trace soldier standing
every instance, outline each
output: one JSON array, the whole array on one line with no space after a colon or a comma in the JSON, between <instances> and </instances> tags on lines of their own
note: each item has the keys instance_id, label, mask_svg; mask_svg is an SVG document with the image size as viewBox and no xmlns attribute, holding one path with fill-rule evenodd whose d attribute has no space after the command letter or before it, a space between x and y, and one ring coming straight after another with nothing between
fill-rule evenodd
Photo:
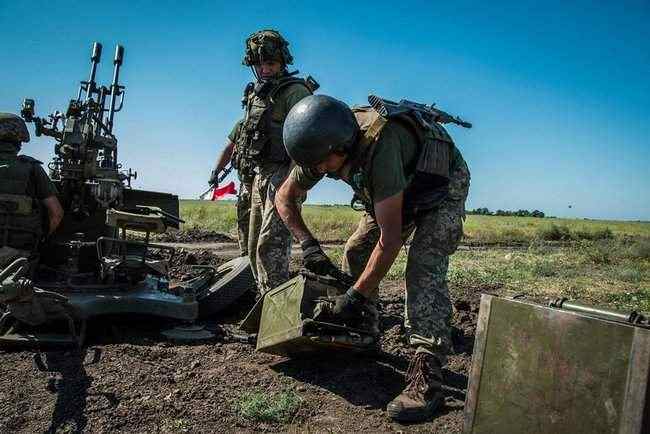
<instances>
[{"instance_id":1,"label":"soldier standing","mask_svg":"<svg viewBox=\"0 0 650 434\"><path fill-rule=\"evenodd\" d=\"M245 114L236 147L240 164L247 164L254 168L255 174L251 189L251 204L248 249L252 270L262 294L287 280L291 242L291 235L279 216L274 203L275 192L288 174L291 162L282 141L282 131L285 118L293 106L305 97L311 95L318 85L310 78L301 79L288 72L287 66L294 62L288 48L288 43L276 30L263 30L252 34L246 41L243 63L251 68L256 80L246 86L242 102L245 110Z\"/></svg>"},{"instance_id":2,"label":"soldier standing","mask_svg":"<svg viewBox=\"0 0 650 434\"><path fill-rule=\"evenodd\" d=\"M238 243L240 248L241 256L248 256L248 242L250 211L250 195L254 174L253 169L247 161L241 158L237 150L236 144L238 140L243 120L239 120L235 125L228 136L228 141L216 163L209 180L209 184L214 188L218 188L218 179L220 174L230 161L233 167L237 172L240 183L237 201L236 209L238 236Z\"/></svg>"},{"instance_id":3,"label":"soldier standing","mask_svg":"<svg viewBox=\"0 0 650 434\"><path fill-rule=\"evenodd\" d=\"M44 233L52 234L63 218L63 210L57 196L56 188L41 166L41 162L25 155L18 155L23 142L28 142L30 138L25 122L16 115L8 113L0 113L0 267L5 266L19 256L36 258L38 245ZM47 213L44 219L43 208Z\"/></svg>"},{"instance_id":4,"label":"soldier standing","mask_svg":"<svg viewBox=\"0 0 650 434\"><path fill-rule=\"evenodd\" d=\"M285 223L301 243L305 266L316 272L335 268L306 226L294 200L301 197L325 175L346 181L367 209L354 233L345 246L343 267L356 281L346 293L337 297L332 312L333 319L351 325L367 312L380 282L392 265L404 241L412 234L406 269L405 327L410 345L417 349L407 371L407 383L403 392L388 404L387 411L391 418L402 421L419 421L430 417L443 402L441 370L451 349L450 323L452 311L446 279L450 255L455 251L462 236L462 226L470 178L466 163L444 128L436 122L423 126L416 116L405 114L395 117L383 116L369 107L352 110L345 104L331 97L321 95L304 98L289 114L284 125L284 142L290 156L297 164L276 195L276 206Z\"/></svg>"}]
</instances>

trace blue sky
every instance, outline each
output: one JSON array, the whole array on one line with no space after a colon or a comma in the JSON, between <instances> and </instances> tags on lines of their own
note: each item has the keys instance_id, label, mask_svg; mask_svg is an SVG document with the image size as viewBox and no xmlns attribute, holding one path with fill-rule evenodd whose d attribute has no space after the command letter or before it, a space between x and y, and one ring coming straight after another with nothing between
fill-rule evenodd
<instances>
[{"instance_id":1,"label":"blue sky","mask_svg":"<svg viewBox=\"0 0 650 434\"><path fill-rule=\"evenodd\" d=\"M191 198L203 191L215 158L234 122L242 115L240 101L242 89L252 76L241 64L244 39L259 28L278 28L290 42L296 69L313 76L323 85L319 91L351 103L364 103L369 92L393 99L405 98L422 102L437 102L439 107L474 123L471 131L452 126L448 128L471 168L472 182L468 206L508 209L539 209L556 216L650 220L650 17L649 1L443 2L218 2L196 1L177 2L157 1L66 2L62 1L0 2L0 36L5 48L0 69L0 111L18 111L23 97L36 98L37 111L42 117L55 109L64 110L76 91L79 81L87 77L91 42L104 43L104 58L98 74L101 82L110 82L112 53L117 42L126 48L122 79L127 88L124 110L116 116L121 162L138 171L137 188L158 189ZM310 195L310 202L348 203L351 195L345 184L324 181ZM25 152L45 160L50 159L54 143L39 137L25 146Z\"/></svg>"}]
</instances>

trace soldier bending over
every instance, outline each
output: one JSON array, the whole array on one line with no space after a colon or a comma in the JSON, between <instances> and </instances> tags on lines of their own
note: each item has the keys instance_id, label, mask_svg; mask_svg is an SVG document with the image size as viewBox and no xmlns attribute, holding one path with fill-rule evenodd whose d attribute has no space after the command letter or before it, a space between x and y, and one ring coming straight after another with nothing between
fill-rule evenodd
<instances>
[{"instance_id":1,"label":"soldier bending over","mask_svg":"<svg viewBox=\"0 0 650 434\"><path fill-rule=\"evenodd\" d=\"M316 273L336 269L306 226L296 202L325 175L348 183L367 211L345 247L343 269L354 277L355 282L345 294L338 296L332 313L336 320L351 325L374 302L379 284L392 265L404 241L412 234L406 269L405 327L410 345L418 349L410 362L405 390L388 404L387 411L391 418L402 421L419 421L430 417L443 402L441 370L451 349L450 323L452 311L447 285L448 257L455 251L462 236L462 226L470 176L466 163L444 128L435 121L425 129L413 116L382 117L370 107L352 110L345 104L331 97L321 95L304 98L291 110L285 122L283 135L288 154L297 164L275 196L276 207L287 226L301 243L305 266Z\"/></svg>"}]
</instances>

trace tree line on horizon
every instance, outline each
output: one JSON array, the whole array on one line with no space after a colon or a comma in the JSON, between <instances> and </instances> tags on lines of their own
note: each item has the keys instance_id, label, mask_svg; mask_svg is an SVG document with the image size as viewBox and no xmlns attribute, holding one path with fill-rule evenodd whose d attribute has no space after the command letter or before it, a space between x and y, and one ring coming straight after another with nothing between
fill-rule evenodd
<instances>
[{"instance_id":1,"label":"tree line on horizon","mask_svg":"<svg viewBox=\"0 0 650 434\"><path fill-rule=\"evenodd\" d=\"M477 209L467 211L467 214L476 215L501 216L531 217L540 218L544 218L545 216L544 212L537 210L530 211L528 210L521 210L513 211L503 210L499 209L492 213L488 208L475 208Z\"/></svg>"}]
</instances>

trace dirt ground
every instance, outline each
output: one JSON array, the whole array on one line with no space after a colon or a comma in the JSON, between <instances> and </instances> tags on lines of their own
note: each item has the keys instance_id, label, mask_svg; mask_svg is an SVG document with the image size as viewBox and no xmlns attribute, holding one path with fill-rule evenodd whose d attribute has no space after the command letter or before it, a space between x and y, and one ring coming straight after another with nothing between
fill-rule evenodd
<instances>
[{"instance_id":1,"label":"dirt ground","mask_svg":"<svg viewBox=\"0 0 650 434\"><path fill-rule=\"evenodd\" d=\"M151 319L113 319L90 325L89 346L83 351L53 351L40 354L28 351L0 352L0 432L235 432L258 431L333 432L420 432L457 433L462 431L463 405L468 378L481 290L490 288L451 289L454 306L454 350L445 373L446 405L433 420L420 424L402 425L390 422L385 411L386 404L402 390L410 352L403 339L403 282L389 282L382 287L381 311L382 351L373 355L344 355L295 360L254 352L254 346L227 338L252 304L252 296L242 301L238 309L208 323L207 327L218 332L217 339L197 345L178 344L164 340L157 331L170 325ZM301 399L301 405L289 424L255 422L240 417L236 404L243 393L256 390L275 392L293 390ZM219 263L224 257L210 252L181 252L174 264L174 274L178 276L192 263ZM35 361L40 359L48 372L39 370Z\"/></svg>"}]
</instances>

